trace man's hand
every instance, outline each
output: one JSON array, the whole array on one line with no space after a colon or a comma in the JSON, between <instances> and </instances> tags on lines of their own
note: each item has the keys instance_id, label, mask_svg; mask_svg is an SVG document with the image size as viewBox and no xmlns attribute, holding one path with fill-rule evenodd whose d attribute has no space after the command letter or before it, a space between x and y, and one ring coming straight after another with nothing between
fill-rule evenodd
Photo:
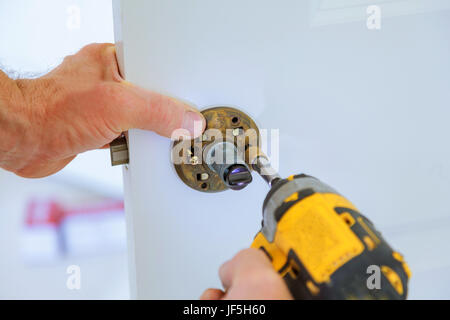
<instances>
[{"instance_id":1,"label":"man's hand","mask_svg":"<svg viewBox=\"0 0 450 320\"><path fill-rule=\"evenodd\" d=\"M207 290L201 297L202 300L292 300L292 297L286 285L280 276L276 273L267 257L262 251L254 249L247 249L239 253L230 261L225 263L220 269L219 274L225 291L214 289Z\"/></svg>"},{"instance_id":2,"label":"man's hand","mask_svg":"<svg viewBox=\"0 0 450 320\"><path fill-rule=\"evenodd\" d=\"M203 133L205 122L203 116L194 108L178 100L139 88L123 80L120 75L117 64L114 44L94 44L86 47L75 55L67 57L60 66L45 76L35 80L10 80L0 70L0 166L23 177L36 178L50 175L62 169L80 153L90 150L102 148L129 129L135 128L153 131L169 138L175 129L186 129L195 137Z\"/></svg>"}]
</instances>

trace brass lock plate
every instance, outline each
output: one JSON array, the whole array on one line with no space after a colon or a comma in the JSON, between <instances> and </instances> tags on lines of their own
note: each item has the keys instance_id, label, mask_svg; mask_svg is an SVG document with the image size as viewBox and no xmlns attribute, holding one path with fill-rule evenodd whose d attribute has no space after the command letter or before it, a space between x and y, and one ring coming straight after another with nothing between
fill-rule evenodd
<instances>
[{"instance_id":1,"label":"brass lock plate","mask_svg":"<svg viewBox=\"0 0 450 320\"><path fill-rule=\"evenodd\" d=\"M207 122L205 133L200 137L194 140L187 141L185 140L174 142L172 146L172 159L182 159L182 163L174 164L176 172L182 181L191 188L201 192L212 193L221 192L229 189L218 174L212 170L203 160L203 154L210 144L216 143L220 132L221 141L234 143L236 148L241 151L245 159L245 162L249 165L247 151L253 146L257 147L260 135L259 129L254 121L245 113L237 109L224 106L207 109L202 112Z\"/></svg>"}]
</instances>

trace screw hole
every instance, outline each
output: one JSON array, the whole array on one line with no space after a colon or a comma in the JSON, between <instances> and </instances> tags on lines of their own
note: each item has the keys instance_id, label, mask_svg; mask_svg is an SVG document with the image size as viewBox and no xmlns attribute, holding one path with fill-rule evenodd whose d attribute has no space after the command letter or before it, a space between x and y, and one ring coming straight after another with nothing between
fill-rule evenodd
<instances>
[{"instance_id":1,"label":"screw hole","mask_svg":"<svg viewBox=\"0 0 450 320\"><path fill-rule=\"evenodd\" d=\"M239 118L237 117L233 117L232 120L233 125L234 124L238 124L239 122Z\"/></svg>"},{"instance_id":2,"label":"screw hole","mask_svg":"<svg viewBox=\"0 0 450 320\"><path fill-rule=\"evenodd\" d=\"M203 183L201 186L201 188L205 190L206 188L207 190L208 184L207 183Z\"/></svg>"}]
</instances>

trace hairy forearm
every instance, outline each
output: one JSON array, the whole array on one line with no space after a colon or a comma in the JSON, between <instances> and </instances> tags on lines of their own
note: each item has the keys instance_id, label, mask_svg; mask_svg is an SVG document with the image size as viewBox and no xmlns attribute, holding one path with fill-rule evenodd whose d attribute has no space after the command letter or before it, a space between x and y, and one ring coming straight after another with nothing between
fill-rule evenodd
<instances>
[{"instance_id":1,"label":"hairy forearm","mask_svg":"<svg viewBox=\"0 0 450 320\"><path fill-rule=\"evenodd\" d=\"M4 73L0 70L0 167L4 168L8 170L15 171L21 166L21 162L26 160L25 157L17 157L21 150L28 145L28 141L27 136L30 123L27 113L27 107L22 91L19 86L19 82L11 79Z\"/></svg>"},{"instance_id":2,"label":"hairy forearm","mask_svg":"<svg viewBox=\"0 0 450 320\"><path fill-rule=\"evenodd\" d=\"M114 44L92 44L84 48L74 55L65 58L62 64L45 76L31 80L12 80L4 73L0 71L0 167L13 172L22 177L33 178L45 177L61 170L79 154L91 150L102 148L131 128L150 130L169 138L175 130L183 129L194 137L201 135L206 125L204 117L193 107L180 101L124 82L119 73Z\"/></svg>"}]
</instances>

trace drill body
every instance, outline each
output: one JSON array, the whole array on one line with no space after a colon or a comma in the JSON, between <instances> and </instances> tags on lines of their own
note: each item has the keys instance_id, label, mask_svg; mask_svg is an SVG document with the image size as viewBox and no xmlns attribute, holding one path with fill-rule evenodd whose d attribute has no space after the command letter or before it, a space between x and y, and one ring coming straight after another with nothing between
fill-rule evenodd
<instances>
[{"instance_id":1,"label":"drill body","mask_svg":"<svg viewBox=\"0 0 450 320\"><path fill-rule=\"evenodd\" d=\"M285 281L295 299L406 299L410 274L409 268L401 255L391 248L369 220L362 215L350 202L330 187L315 178L304 175L298 175L275 182L265 200L263 208L263 225L261 231L256 236L252 247L264 251Z\"/></svg>"}]
</instances>

